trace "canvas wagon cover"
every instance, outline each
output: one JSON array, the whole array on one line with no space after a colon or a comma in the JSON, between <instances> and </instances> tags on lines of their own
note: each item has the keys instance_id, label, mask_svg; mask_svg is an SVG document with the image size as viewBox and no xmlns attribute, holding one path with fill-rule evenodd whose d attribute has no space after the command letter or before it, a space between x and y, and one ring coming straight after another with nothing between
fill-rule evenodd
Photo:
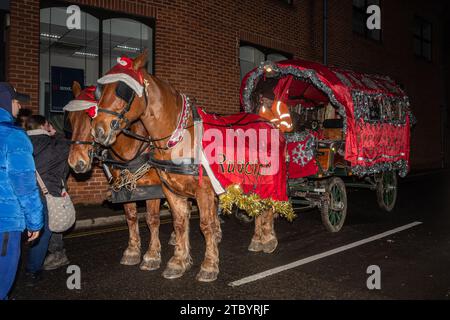
<instances>
[{"instance_id":1,"label":"canvas wagon cover","mask_svg":"<svg viewBox=\"0 0 450 320\"><path fill-rule=\"evenodd\" d=\"M329 101L337 110L339 115L344 119L344 127L346 147L345 152L345 158L350 164L353 174L362 175L396 169L403 177L408 172L410 148L410 126L415 120L409 108L409 100L403 90L389 77L363 74L348 70L327 67L318 63L302 60L287 60L276 63L267 62L247 74L242 81L241 90L241 104L246 112L256 112L252 100L252 95L260 80L274 77L279 81L274 90L274 98L292 105L299 103L306 106L315 106L310 102L324 103Z\"/></svg>"}]
</instances>

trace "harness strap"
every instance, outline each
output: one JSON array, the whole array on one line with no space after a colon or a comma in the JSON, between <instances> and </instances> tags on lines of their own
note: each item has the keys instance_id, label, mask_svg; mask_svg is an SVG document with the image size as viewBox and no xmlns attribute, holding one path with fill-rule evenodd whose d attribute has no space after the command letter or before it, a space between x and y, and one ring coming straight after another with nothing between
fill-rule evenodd
<instances>
[{"instance_id":1,"label":"harness strap","mask_svg":"<svg viewBox=\"0 0 450 320\"><path fill-rule=\"evenodd\" d=\"M141 167L143 164L148 163L149 155L149 153L142 153L133 159L128 161L123 161L123 162L107 158L102 161L105 163L111 165L112 168L117 169L127 169L131 172L133 172Z\"/></svg>"},{"instance_id":2,"label":"harness strap","mask_svg":"<svg viewBox=\"0 0 450 320\"><path fill-rule=\"evenodd\" d=\"M40 187L43 194L45 195L49 194L49 192L45 184L37 170L36 171L35 170L36 174L37 181Z\"/></svg>"},{"instance_id":3,"label":"harness strap","mask_svg":"<svg viewBox=\"0 0 450 320\"><path fill-rule=\"evenodd\" d=\"M94 146L96 143L94 141L88 142L90 141L83 141L73 140L75 141L70 141L70 144L83 145L90 145Z\"/></svg>"},{"instance_id":4,"label":"harness strap","mask_svg":"<svg viewBox=\"0 0 450 320\"><path fill-rule=\"evenodd\" d=\"M177 164L171 160L159 160L155 158L151 155L149 155L148 163L154 167L158 169L167 173L186 175L198 176L199 174L198 164L195 164L194 158L189 158L177 159Z\"/></svg>"},{"instance_id":5,"label":"harness strap","mask_svg":"<svg viewBox=\"0 0 450 320\"><path fill-rule=\"evenodd\" d=\"M122 132L126 135L134 138L141 141L149 143L156 141L156 140L149 139L149 138L135 133L131 131L128 129L122 129Z\"/></svg>"},{"instance_id":6,"label":"harness strap","mask_svg":"<svg viewBox=\"0 0 450 320\"><path fill-rule=\"evenodd\" d=\"M184 198L188 198L184 195L179 193L174 190L173 189L167 181L161 176L159 176L162 183L168 190L169 188L169 191L178 196Z\"/></svg>"},{"instance_id":7,"label":"harness strap","mask_svg":"<svg viewBox=\"0 0 450 320\"><path fill-rule=\"evenodd\" d=\"M114 115L120 118L123 118L123 114L122 113L114 112L116 111L111 111L107 109L102 108L98 108L97 111L100 112L106 113L109 114Z\"/></svg>"}]
</instances>

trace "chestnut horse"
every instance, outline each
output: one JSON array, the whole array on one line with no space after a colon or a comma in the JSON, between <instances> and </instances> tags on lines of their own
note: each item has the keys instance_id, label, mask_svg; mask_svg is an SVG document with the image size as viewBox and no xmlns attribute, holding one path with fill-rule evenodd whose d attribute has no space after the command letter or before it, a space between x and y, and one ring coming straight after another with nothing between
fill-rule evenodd
<instances>
[{"instance_id":1,"label":"chestnut horse","mask_svg":"<svg viewBox=\"0 0 450 320\"><path fill-rule=\"evenodd\" d=\"M133 71L143 76L144 89L141 95L135 94L127 101L119 95L123 82L112 82L104 85L98 104L98 114L92 121L92 133L96 141L106 146L112 145L119 136L118 133L130 123L138 119L142 121L153 143L155 150L154 157L159 161L173 161L182 158L191 158L194 153L194 140L186 137L194 137L193 116L190 109L188 113L187 123L183 128L183 139L170 150L167 146L168 140L178 127L178 122L183 109L183 97L170 85L147 73L145 66L147 62L147 50L131 62ZM203 177L201 184L196 174L183 174L175 173L158 168L158 173L163 183L163 190L172 210L176 240L174 254L168 263L163 275L166 279L172 279L180 277L192 266L192 260L190 255L189 234L189 221L188 198L196 198L200 214L200 227L206 241L205 255L196 279L203 282L215 281L219 272L219 262L218 239L214 236L220 228L217 212L218 200L209 177ZM269 253L274 251L278 243L273 226L273 209L256 216L255 223L255 230L249 250L254 251L263 251Z\"/></svg>"},{"instance_id":2,"label":"chestnut horse","mask_svg":"<svg viewBox=\"0 0 450 320\"><path fill-rule=\"evenodd\" d=\"M68 161L71 168L77 173L85 173L91 170L93 158L95 143L90 131L91 131L90 118L84 110L80 111L76 111L68 112L68 121L70 122L72 134L72 144L69 155ZM159 238L160 214L160 199L146 200L146 206L147 210L146 221L151 233L151 236L148 249L143 258L140 268L142 270L155 270L160 267L161 259L161 246ZM128 246L124 252L122 257L120 263L124 265L135 265L141 263L141 241L139 233L139 226L136 202L130 202L123 205L127 222L129 229L129 237ZM111 152L112 157L119 161L118 157L126 160L131 160L143 146L143 142L129 137L124 134L120 134L117 138L117 140L113 147L114 152ZM146 174L137 181L137 186L160 185L161 183L158 175L154 169L150 169ZM146 135L146 131L141 122L137 121L130 127L131 131L141 135ZM72 90L75 97L79 96L82 90L78 82L74 82ZM113 177L117 178L120 173L116 168L112 172Z\"/></svg>"}]
</instances>

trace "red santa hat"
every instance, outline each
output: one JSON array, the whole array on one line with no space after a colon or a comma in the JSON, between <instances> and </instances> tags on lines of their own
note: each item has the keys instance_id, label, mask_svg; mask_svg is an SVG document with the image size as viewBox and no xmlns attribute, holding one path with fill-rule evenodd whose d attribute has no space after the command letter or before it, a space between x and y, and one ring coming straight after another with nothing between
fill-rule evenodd
<instances>
[{"instance_id":1,"label":"red santa hat","mask_svg":"<svg viewBox=\"0 0 450 320\"><path fill-rule=\"evenodd\" d=\"M138 71L134 70L133 65L133 60L125 56L119 57L117 59L118 64L117 64L105 75L102 78L98 79L98 83L102 84L106 84L121 81L127 84L130 88L134 90L136 94L140 97L142 97L144 88L143 83L143 78L142 74Z\"/></svg>"},{"instance_id":2,"label":"red santa hat","mask_svg":"<svg viewBox=\"0 0 450 320\"><path fill-rule=\"evenodd\" d=\"M96 88L95 86L85 87L81 92L75 99L70 101L63 109L64 111L68 111L70 112L75 111L86 110L97 104L97 102L94 95Z\"/></svg>"},{"instance_id":3,"label":"red santa hat","mask_svg":"<svg viewBox=\"0 0 450 320\"><path fill-rule=\"evenodd\" d=\"M93 119L97 114L97 102L95 98L95 94L96 86L89 86L82 90L80 94L73 100L72 100L62 109L69 112L85 110Z\"/></svg>"}]
</instances>

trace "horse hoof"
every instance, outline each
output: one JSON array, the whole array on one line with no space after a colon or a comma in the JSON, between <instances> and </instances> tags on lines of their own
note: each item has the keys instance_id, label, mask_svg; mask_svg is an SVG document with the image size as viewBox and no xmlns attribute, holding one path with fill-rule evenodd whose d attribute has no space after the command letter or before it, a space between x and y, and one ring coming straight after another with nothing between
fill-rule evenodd
<instances>
[{"instance_id":1,"label":"horse hoof","mask_svg":"<svg viewBox=\"0 0 450 320\"><path fill-rule=\"evenodd\" d=\"M164 278L169 279L174 279L179 278L183 276L185 272L185 270L167 267L162 274Z\"/></svg>"},{"instance_id":2,"label":"horse hoof","mask_svg":"<svg viewBox=\"0 0 450 320\"><path fill-rule=\"evenodd\" d=\"M124 265L128 265L130 266L139 264L141 262L141 258L140 253L136 253L138 254L124 254L120 262L120 264Z\"/></svg>"},{"instance_id":3,"label":"horse hoof","mask_svg":"<svg viewBox=\"0 0 450 320\"><path fill-rule=\"evenodd\" d=\"M201 269L197 275L196 278L197 281L202 282L212 282L216 280L219 272L217 271L208 271Z\"/></svg>"},{"instance_id":4,"label":"horse hoof","mask_svg":"<svg viewBox=\"0 0 450 320\"><path fill-rule=\"evenodd\" d=\"M278 245L278 242L276 238L274 238L269 241L263 244L262 243L263 251L264 253L268 253L269 254L274 252Z\"/></svg>"},{"instance_id":5,"label":"horse hoof","mask_svg":"<svg viewBox=\"0 0 450 320\"><path fill-rule=\"evenodd\" d=\"M143 259L143 260L140 266L140 270L147 271L152 271L156 270L160 268L161 260L153 259L148 259L150 260Z\"/></svg>"},{"instance_id":6,"label":"horse hoof","mask_svg":"<svg viewBox=\"0 0 450 320\"><path fill-rule=\"evenodd\" d=\"M248 251L255 252L259 252L263 250L263 246L261 242L252 239L252 240L249 246L248 247Z\"/></svg>"},{"instance_id":7,"label":"horse hoof","mask_svg":"<svg viewBox=\"0 0 450 320\"><path fill-rule=\"evenodd\" d=\"M175 246L176 244L176 237L174 232L172 232L170 239L168 243L170 245Z\"/></svg>"}]
</instances>

